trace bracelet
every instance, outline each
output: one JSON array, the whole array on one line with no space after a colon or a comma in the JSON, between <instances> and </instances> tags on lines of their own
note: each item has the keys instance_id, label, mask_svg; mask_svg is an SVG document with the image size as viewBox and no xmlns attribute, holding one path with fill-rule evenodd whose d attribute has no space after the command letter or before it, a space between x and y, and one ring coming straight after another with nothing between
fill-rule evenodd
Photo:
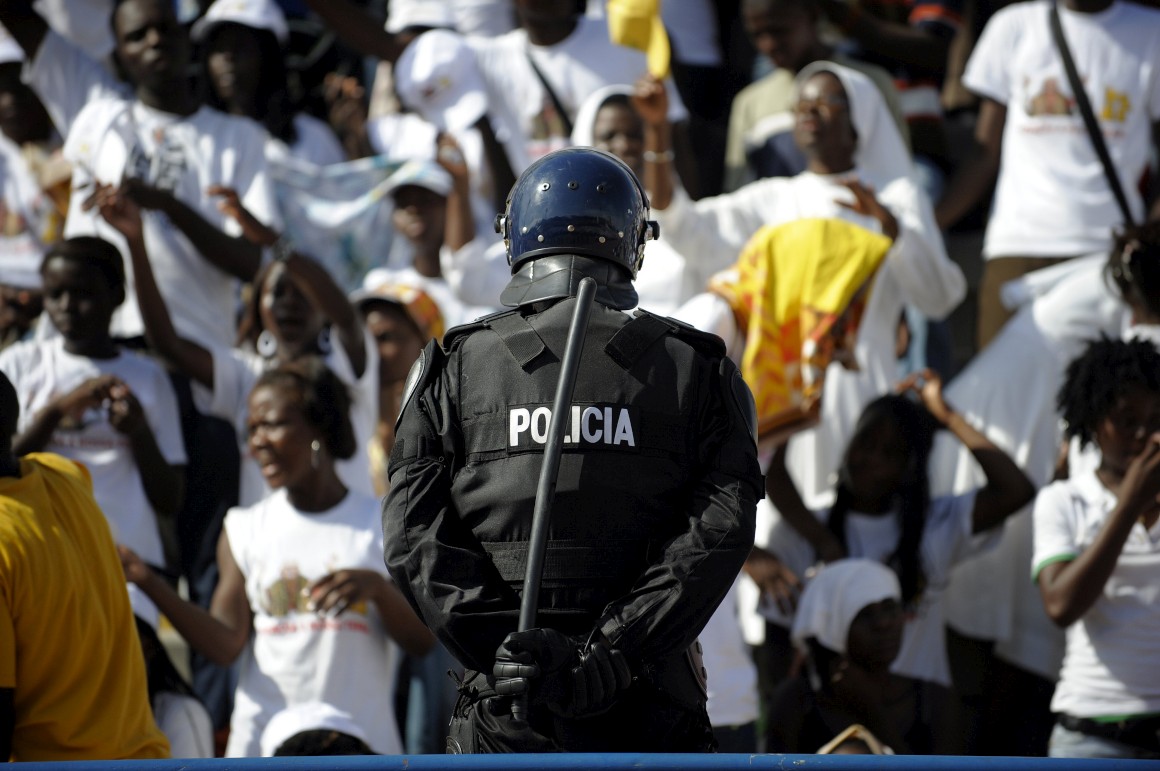
<instances>
[{"instance_id":1,"label":"bracelet","mask_svg":"<svg viewBox=\"0 0 1160 771\"><path fill-rule=\"evenodd\" d=\"M282 235L271 245L270 249L272 256L274 262L286 262L294 252L294 248L290 239L286 235Z\"/></svg>"},{"instance_id":2,"label":"bracelet","mask_svg":"<svg viewBox=\"0 0 1160 771\"><path fill-rule=\"evenodd\" d=\"M642 155L644 161L650 163L665 163L672 162L675 157L674 151L670 149L660 152L645 150Z\"/></svg>"}]
</instances>

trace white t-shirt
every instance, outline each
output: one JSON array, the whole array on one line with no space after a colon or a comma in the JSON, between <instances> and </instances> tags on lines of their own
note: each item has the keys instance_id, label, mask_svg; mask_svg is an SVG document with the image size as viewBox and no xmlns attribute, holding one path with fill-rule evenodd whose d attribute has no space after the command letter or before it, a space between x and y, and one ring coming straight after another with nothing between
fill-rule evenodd
<instances>
[{"instance_id":1,"label":"white t-shirt","mask_svg":"<svg viewBox=\"0 0 1160 771\"><path fill-rule=\"evenodd\" d=\"M205 707L195 698L174 692L162 691L155 696L152 706L155 720L158 726L165 735L170 745L171 757L175 759L194 758L214 758L213 724L209 714Z\"/></svg>"},{"instance_id":2,"label":"white t-shirt","mask_svg":"<svg viewBox=\"0 0 1160 771\"><path fill-rule=\"evenodd\" d=\"M754 722L758 717L758 676L756 667L742 637L737 604L737 580L698 637L703 649L704 664L707 674L708 697L707 708L711 724L718 727L739 726Z\"/></svg>"},{"instance_id":3,"label":"white t-shirt","mask_svg":"<svg viewBox=\"0 0 1160 771\"><path fill-rule=\"evenodd\" d=\"M902 648L891 669L895 673L947 686L951 683L945 643L945 623L942 599L953 566L993 540L985 537L980 541L972 535L972 513L976 493L970 492L963 495L933 498L930 502L920 547L921 567L927 583L914 618L908 620L904 629ZM845 530L849 556L872 559L885 563L897 548L901 534L900 522L893 513L876 517L851 511L847 516ZM815 564L817 558L812 546L780 516L775 517L766 548L800 577ZM793 620L783 616L772 601L761 605L762 614L771 621L789 628ZM829 508L813 512L820 521L827 522Z\"/></svg>"},{"instance_id":4,"label":"white t-shirt","mask_svg":"<svg viewBox=\"0 0 1160 771\"><path fill-rule=\"evenodd\" d=\"M975 47L962 79L968 88L1007 107L998 183L984 246L984 256L1072 256L1109 249L1112 229L1124 222L1073 98L1066 74L1049 28L1049 1L1039 0L1009 5L992 16ZM1143 219L1144 207L1137 185L1147 165L1152 142L1151 126L1160 116L1160 12L1117 0L1102 13L1077 13L1060 4L1062 27L1136 221Z\"/></svg>"},{"instance_id":5,"label":"white t-shirt","mask_svg":"<svg viewBox=\"0 0 1160 771\"><path fill-rule=\"evenodd\" d=\"M274 361L240 349L218 347L212 349L214 380L212 394L207 399L205 390L199 387L194 392L199 408L234 424L240 447L242 462L239 489L239 504L244 506L254 504L271 493L257 464L248 454L248 398L260 375L275 365ZM347 488L367 494L373 494L369 455L364 450L373 437L378 418L378 348L368 333L363 336L366 353L366 367L361 377L356 377L343 347L332 336L332 347L325 359L326 365L347 386L351 400L350 418L356 442L355 454L349 459L336 461L336 472Z\"/></svg>"},{"instance_id":6,"label":"white t-shirt","mask_svg":"<svg viewBox=\"0 0 1160 771\"><path fill-rule=\"evenodd\" d=\"M72 391L86 380L110 373L125 382L140 403L161 455L169 465L184 465L187 461L176 397L166 372L154 361L124 349L114 359L98 360L66 353L61 336L47 341L18 343L0 352L0 369L14 385L20 404L19 432L23 433L51 401ZM44 451L59 454L84 464L91 473L94 497L109 522L115 541L132 549L145 561L158 566L166 564L156 516L150 503L128 438L112 427L105 409L90 409L76 422L67 418L58 425ZM128 586L135 613L156 624L157 613L153 603L133 585Z\"/></svg>"},{"instance_id":7,"label":"white t-shirt","mask_svg":"<svg viewBox=\"0 0 1160 771\"><path fill-rule=\"evenodd\" d=\"M92 181L117 184L126 176L136 176L172 193L215 227L231 235L240 236L240 227L217 208L218 201L204 192L213 184L236 188L245 207L260 221L281 229L266 172L265 150L268 134L256 122L203 107L187 118L157 111L124 94L123 88L81 51L50 31L24 74L58 125L66 130L65 156L74 164L73 188L64 236L97 235L118 246L127 255L125 240L96 213L80 210ZM207 347L230 344L234 336L239 281L212 265L162 213L143 211L145 241L156 279L179 334ZM128 297L114 317L112 333L128 337L144 333L133 291ZM131 264L126 259L126 272L132 282Z\"/></svg>"},{"instance_id":8,"label":"white t-shirt","mask_svg":"<svg viewBox=\"0 0 1160 771\"><path fill-rule=\"evenodd\" d=\"M1052 711L1080 717L1125 716L1160 712L1160 672L1155 665L1160 659L1160 524L1147 530L1141 522L1134 523L1113 571L1095 604L1076 622L1067 628L1064 660L1051 705ZM1064 481L1057 482L1039 491L1034 508L1034 534L1033 579L1049 563L1075 559L1094 543L1117 502L1115 496L1103 486L1093 472Z\"/></svg>"},{"instance_id":9,"label":"white t-shirt","mask_svg":"<svg viewBox=\"0 0 1160 771\"><path fill-rule=\"evenodd\" d=\"M580 17L575 30L566 39L552 46L531 45L524 29L518 29L495 38L468 38L476 53L480 71L484 78L493 113L501 116L501 126L511 126L523 139L530 160L535 160L547 153L570 145L570 137L543 85L529 62L529 54L573 120L580 106L592 92L612 84L632 84L648 69L645 54L638 50L614 44L610 41L606 20ZM687 112L670 80L668 90L670 102L669 117L674 123L686 119Z\"/></svg>"},{"instance_id":10,"label":"white t-shirt","mask_svg":"<svg viewBox=\"0 0 1160 771\"><path fill-rule=\"evenodd\" d=\"M357 603L337 617L323 617L307 609L305 588L327 574L342 569L369 569L386 576L379 499L352 491L335 507L325 512L305 513L292 507L283 489L248 508L231 508L223 522L231 551L245 579L246 593L254 614L252 643L242 657L226 755L232 757L260 755L260 738L269 719L286 707L307 702L325 702L347 713L364 732L373 751L382 754L402 753L393 706L399 657L397 645L388 637L375 603Z\"/></svg>"},{"instance_id":11,"label":"white t-shirt","mask_svg":"<svg viewBox=\"0 0 1160 771\"><path fill-rule=\"evenodd\" d=\"M299 161L321 166L344 162L347 157L341 144L331 128L323 121L303 113L297 113L293 120L297 135L296 141L290 147L281 139L272 136L267 138L266 155L268 163Z\"/></svg>"}]
</instances>

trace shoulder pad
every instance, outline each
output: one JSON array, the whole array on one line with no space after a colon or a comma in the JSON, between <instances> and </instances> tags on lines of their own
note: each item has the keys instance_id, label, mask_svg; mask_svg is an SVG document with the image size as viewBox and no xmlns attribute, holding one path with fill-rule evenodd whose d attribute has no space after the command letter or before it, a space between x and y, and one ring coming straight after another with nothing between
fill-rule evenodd
<instances>
[{"instance_id":1,"label":"shoulder pad","mask_svg":"<svg viewBox=\"0 0 1160 771\"><path fill-rule=\"evenodd\" d=\"M403 416L409 407L415 394L423 390L435 374L440 369L445 356L438 342L432 339L424 348L412 366L405 381L404 390L398 415L395 422L395 427L397 432Z\"/></svg>"},{"instance_id":2,"label":"shoulder pad","mask_svg":"<svg viewBox=\"0 0 1160 771\"><path fill-rule=\"evenodd\" d=\"M498 318L519 312L515 307L483 316L473 321L452 328L445 333L443 339L443 346L445 350L449 350L463 338L473 333L490 326L491 322Z\"/></svg>"},{"instance_id":3,"label":"shoulder pad","mask_svg":"<svg viewBox=\"0 0 1160 771\"><path fill-rule=\"evenodd\" d=\"M714 334L702 331L685 322L673 318L652 313L646 310L638 308L634 313L635 317L650 316L668 325L672 330L672 334L681 339L703 353L716 357L726 357L727 350L724 342L721 338Z\"/></svg>"}]
</instances>

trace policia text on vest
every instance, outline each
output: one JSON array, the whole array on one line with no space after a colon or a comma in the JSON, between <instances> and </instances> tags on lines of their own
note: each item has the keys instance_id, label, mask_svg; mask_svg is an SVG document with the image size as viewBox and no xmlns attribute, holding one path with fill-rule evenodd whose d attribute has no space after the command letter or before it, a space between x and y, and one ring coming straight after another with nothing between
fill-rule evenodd
<instances>
[{"instance_id":1,"label":"policia text on vest","mask_svg":"<svg viewBox=\"0 0 1160 771\"><path fill-rule=\"evenodd\" d=\"M632 408L624 405L606 404L572 404L564 437L564 445L606 445L624 447L636 447ZM534 445L544 445L548 437L548 429L551 419L551 407L542 405L513 406L509 411L509 444L510 448L529 449Z\"/></svg>"}]
</instances>

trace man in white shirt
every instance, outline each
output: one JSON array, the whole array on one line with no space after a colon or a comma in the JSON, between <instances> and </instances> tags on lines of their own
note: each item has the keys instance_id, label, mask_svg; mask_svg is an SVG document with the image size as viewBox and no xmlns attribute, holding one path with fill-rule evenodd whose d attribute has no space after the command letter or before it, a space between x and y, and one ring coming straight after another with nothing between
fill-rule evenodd
<instances>
[{"instance_id":1,"label":"man in white shirt","mask_svg":"<svg viewBox=\"0 0 1160 771\"><path fill-rule=\"evenodd\" d=\"M229 345L233 338L238 280L251 279L261 261L260 249L241 238L236 226L221 213L208 190L217 184L237 189L247 208L267 224L275 217L273 198L267 183L264 154L265 132L253 122L205 108L188 80L190 45L171 4L165 0L122 0L113 11L114 60L125 82L117 82L85 54L52 31L26 0L0 1L0 19L29 57L24 76L45 104L59 130L66 136L65 155L74 164L73 193L64 235L99 235L125 250L122 238L97 217L81 209L91 183L121 183L149 213L146 222L146 244L157 268L160 289L173 310L180 333L201 343ZM114 321L114 333L123 337L142 334L141 322L134 303L129 302Z\"/></svg>"},{"instance_id":2,"label":"man in white shirt","mask_svg":"<svg viewBox=\"0 0 1160 771\"><path fill-rule=\"evenodd\" d=\"M937 222L945 230L972 209L998 179L984 245L985 272L979 294L978 348L990 341L1013 312L1000 305L999 290L1002 284L1025 273L1063 260L1110 250L1113 230L1125 222L1083 121L1050 28L1048 0L1010 4L995 14L986 26L967 65L962 82L982 99L972 156L963 163L936 209ZM1061 0L1058 5L1062 29L1134 218L1139 222L1147 211L1138 187L1155 146L1155 128L1160 125L1160 12L1120 0Z\"/></svg>"}]
</instances>

